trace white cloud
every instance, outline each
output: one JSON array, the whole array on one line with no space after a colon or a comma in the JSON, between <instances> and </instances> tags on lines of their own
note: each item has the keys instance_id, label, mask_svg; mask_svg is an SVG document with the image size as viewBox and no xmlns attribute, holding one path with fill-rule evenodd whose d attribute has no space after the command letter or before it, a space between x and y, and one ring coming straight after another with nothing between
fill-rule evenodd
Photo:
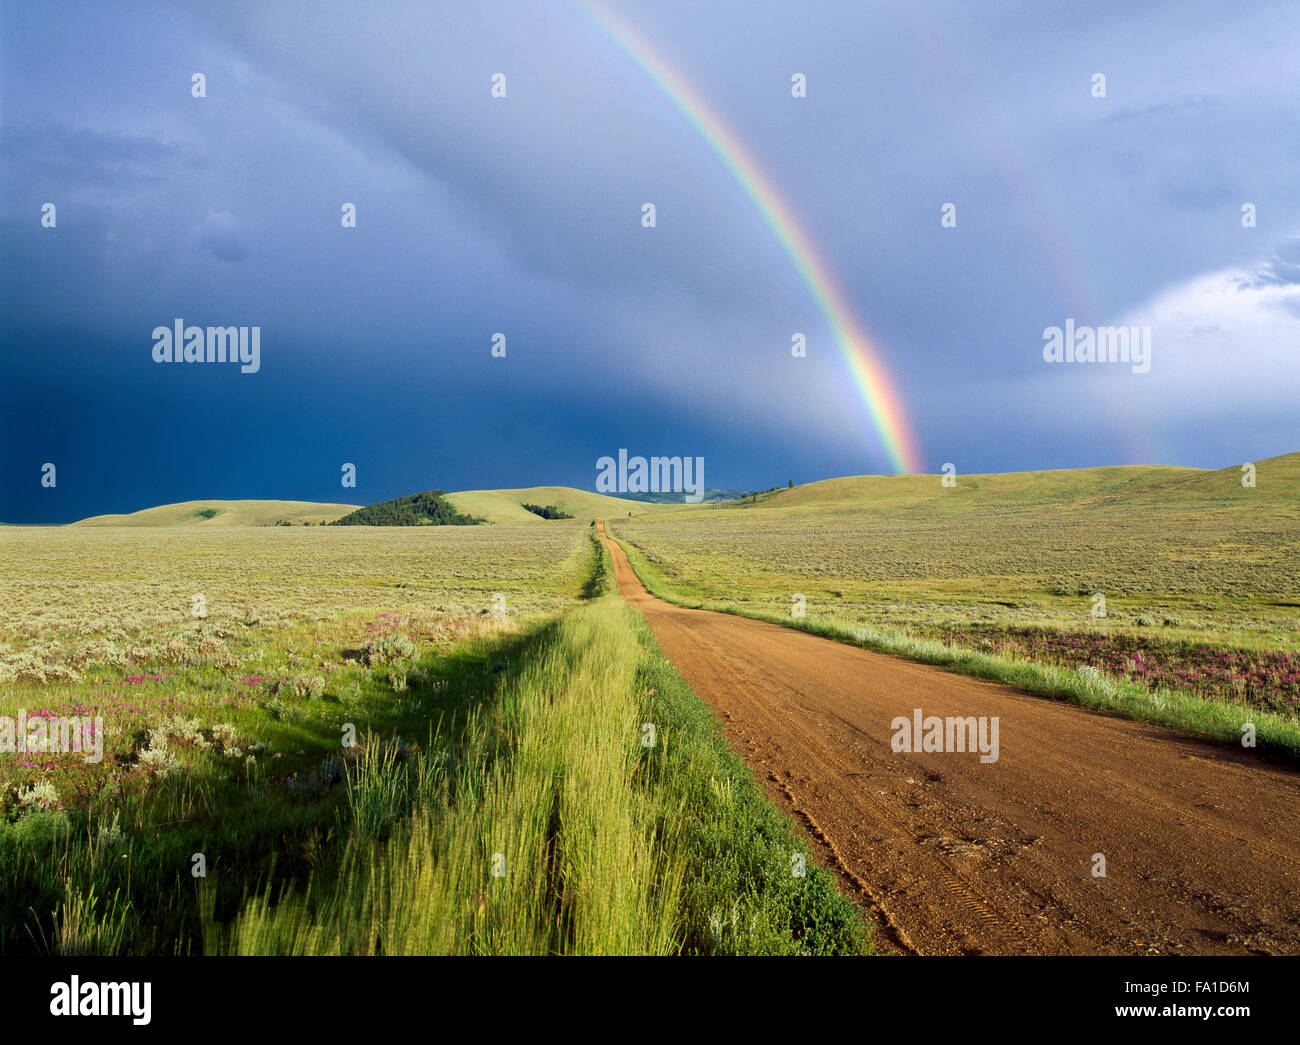
<instances>
[{"instance_id":1,"label":"white cloud","mask_svg":"<svg viewBox=\"0 0 1300 1045\"><path fill-rule=\"evenodd\" d=\"M954 414L977 402L984 417L1034 438L1040 453L1061 453L1086 445L1090 463L1108 461L1222 464L1295 449L1300 389L1300 267L1290 262L1300 244L1294 239L1276 256L1243 266L1212 270L1165 288L1123 315L1074 317L1079 324L1151 327L1151 367L1148 373L1134 373L1130 365L1118 363L1044 364L1039 326L1019 347L1029 374L1019 382L991 378L982 384L966 382L948 405Z\"/></svg>"},{"instance_id":2,"label":"white cloud","mask_svg":"<svg viewBox=\"0 0 1300 1045\"><path fill-rule=\"evenodd\" d=\"M1123 325L1149 326L1152 330L1152 364L1150 374L1132 376L1132 382L1106 386L1113 392L1139 394L1149 407L1164 412L1164 407L1185 415L1189 407L1214 413L1237 413L1241 407L1294 409L1300 368L1300 271L1278 257L1248 269L1230 268L1204 274L1161 292L1117 321Z\"/></svg>"}]
</instances>

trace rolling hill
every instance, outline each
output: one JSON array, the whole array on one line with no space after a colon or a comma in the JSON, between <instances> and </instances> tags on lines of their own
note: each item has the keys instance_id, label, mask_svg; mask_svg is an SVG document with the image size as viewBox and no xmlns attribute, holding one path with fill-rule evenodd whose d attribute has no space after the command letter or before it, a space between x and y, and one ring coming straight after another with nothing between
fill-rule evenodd
<instances>
[{"instance_id":1,"label":"rolling hill","mask_svg":"<svg viewBox=\"0 0 1300 1045\"><path fill-rule=\"evenodd\" d=\"M357 509L357 505L275 500L197 500L154 507L131 513L94 516L69 524L75 526L128 526L151 527L195 526L214 527L247 526L270 526L281 520L296 523L310 522L317 523L333 521Z\"/></svg>"},{"instance_id":2,"label":"rolling hill","mask_svg":"<svg viewBox=\"0 0 1300 1045\"><path fill-rule=\"evenodd\" d=\"M945 489L936 475L862 476L828 479L760 495L755 506L745 502L717 507L722 510L799 508L803 509L904 508L943 504L946 509L996 504L1026 507L1037 505L1082 505L1112 498L1130 505L1161 506L1218 502L1300 501L1300 452L1256 460L1256 487L1242 487L1242 465L1211 469L1156 465L1138 465L983 474L957 474L955 485Z\"/></svg>"},{"instance_id":3,"label":"rolling hill","mask_svg":"<svg viewBox=\"0 0 1300 1045\"><path fill-rule=\"evenodd\" d=\"M630 513L637 517L659 513L668 510L682 510L683 505L665 505L631 500L564 487L554 486L517 489L463 491L446 495L446 499L462 512L498 523L514 522L547 525L551 523L521 507L525 503L554 506L578 519L588 520L604 516L626 517ZM699 506L686 506L693 510Z\"/></svg>"},{"instance_id":4,"label":"rolling hill","mask_svg":"<svg viewBox=\"0 0 1300 1045\"><path fill-rule=\"evenodd\" d=\"M461 491L444 495L459 512L495 523L554 524L525 509L522 504L552 505L578 519L666 517L670 514L785 509L844 511L863 508L928 510L933 505L958 513L987 506L1081 506L1112 500L1130 508L1226 505L1245 502L1300 505L1300 452L1256 461L1256 487L1242 487L1242 465L1211 469L1156 465L1115 466L1008 473L957 475L955 487L943 488L938 475L860 476L827 479L759 495L757 503L660 504L595 493L561 486ZM273 500L205 500L159 506L127 514L92 516L71 526L269 526L280 520L296 523L329 523L361 508L357 505Z\"/></svg>"},{"instance_id":5,"label":"rolling hill","mask_svg":"<svg viewBox=\"0 0 1300 1045\"><path fill-rule=\"evenodd\" d=\"M197 500L154 507L131 513L94 516L71 524L75 526L129 526L152 527L192 526L270 526L281 520L296 524L332 522L367 506L343 504L272 500ZM581 520L589 520L604 515L625 517L631 512L636 516L683 509L683 505L664 505L634 501L563 487L554 486L518 489L465 491L445 495L444 499L461 512L494 523L524 523L546 526L552 524L522 507L524 503L555 506Z\"/></svg>"}]
</instances>

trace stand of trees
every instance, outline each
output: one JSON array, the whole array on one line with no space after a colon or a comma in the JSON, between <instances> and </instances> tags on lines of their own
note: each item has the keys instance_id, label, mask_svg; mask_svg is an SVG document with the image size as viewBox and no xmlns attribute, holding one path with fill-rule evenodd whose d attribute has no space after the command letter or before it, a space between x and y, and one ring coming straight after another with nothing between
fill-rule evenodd
<instances>
[{"instance_id":1,"label":"stand of trees","mask_svg":"<svg viewBox=\"0 0 1300 1045\"><path fill-rule=\"evenodd\" d=\"M574 518L574 516L561 510L555 505L542 506L529 503L523 503L522 507L536 515L549 520L570 519Z\"/></svg>"},{"instance_id":2,"label":"stand of trees","mask_svg":"<svg viewBox=\"0 0 1300 1045\"><path fill-rule=\"evenodd\" d=\"M459 512L446 498L443 490L431 490L361 508L335 521L330 525L369 525L392 526L431 525L473 525L486 522L486 520Z\"/></svg>"}]
</instances>

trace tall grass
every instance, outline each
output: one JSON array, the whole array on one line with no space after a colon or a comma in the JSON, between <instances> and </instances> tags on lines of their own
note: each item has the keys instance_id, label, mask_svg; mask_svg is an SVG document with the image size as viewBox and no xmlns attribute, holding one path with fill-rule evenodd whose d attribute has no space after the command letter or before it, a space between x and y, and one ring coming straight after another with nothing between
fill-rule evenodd
<instances>
[{"instance_id":1,"label":"tall grass","mask_svg":"<svg viewBox=\"0 0 1300 1045\"><path fill-rule=\"evenodd\" d=\"M298 756L227 764L192 751L147 786L104 788L86 811L50 809L0 821L0 949L10 954L545 954L862 953L870 950L870 934L855 904L837 891L834 878L809 862L807 874L793 874L794 857L808 852L719 733L718 724L658 650L642 619L609 593L608 553L592 535L584 603L526 632L475 639L424 657L407 688L384 685L382 668L335 684L331 719L295 722ZM363 732L359 745L342 750L328 723L343 713ZM190 874L196 854L205 856L207 877ZM642 746L646 723L655 725L655 743Z\"/></svg>"},{"instance_id":2,"label":"tall grass","mask_svg":"<svg viewBox=\"0 0 1300 1045\"><path fill-rule=\"evenodd\" d=\"M607 601L571 612L529 650L517 675L505 680L497 701L476 714L462 742L467 758L451 777L420 755L417 805L407 824L395 825L387 842L375 843L372 832L356 831L349 838L341 869L329 884L314 883L301 897L257 897L228 929L210 933L210 949L247 953L329 954L544 953L612 954L669 952L675 948L674 921L680 891L675 838L661 836L654 798L632 783L640 762L638 700L634 684L640 650ZM367 768L349 775L349 788L362 806L403 786L379 783L413 771L373 758Z\"/></svg>"},{"instance_id":3,"label":"tall grass","mask_svg":"<svg viewBox=\"0 0 1300 1045\"><path fill-rule=\"evenodd\" d=\"M0 820L0 953L187 954L202 950L205 924L234 917L249 894L331 873L343 856L342 840L356 834L368 839L385 838L392 824L408 819L421 794L420 765L441 769L453 764L467 713L490 702L500 679L483 665L515 661L537 632L502 633L423 659L432 674L400 694L380 680L381 670L365 674L347 703L312 701L374 733L361 745L366 758L341 758L337 731L324 719L294 723L294 732L273 741L291 753L279 761L265 756L250 766L185 752L187 757L166 775L141 787L138 773L120 764L91 796L89 809L51 809ZM348 769L343 785L311 787L322 757ZM428 740L424 758L418 761L397 737ZM208 877L195 880L190 871L194 854L204 855ZM305 749L293 757L291 744Z\"/></svg>"},{"instance_id":4,"label":"tall grass","mask_svg":"<svg viewBox=\"0 0 1300 1045\"><path fill-rule=\"evenodd\" d=\"M209 922L205 947L213 954L489 954L870 953L870 932L855 903L838 892L833 877L813 864L791 824L766 801L754 777L722 740L716 720L673 670L640 618L611 594L575 608L539 635L502 680L494 700L475 710L461 735L454 766L425 752L403 766L390 758L363 759L347 778L357 825L387 821L387 830L353 829L336 873L320 876L298 891L252 895L232 923ZM391 818L405 788L413 800L409 818ZM609 568L601 547L596 588L604 588ZM646 723L655 726L654 744L643 744Z\"/></svg>"}]
</instances>

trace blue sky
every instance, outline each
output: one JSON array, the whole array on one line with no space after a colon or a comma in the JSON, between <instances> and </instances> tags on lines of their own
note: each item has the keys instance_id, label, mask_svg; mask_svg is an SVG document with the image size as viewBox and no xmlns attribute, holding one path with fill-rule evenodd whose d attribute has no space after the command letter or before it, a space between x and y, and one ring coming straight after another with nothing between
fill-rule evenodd
<instances>
[{"instance_id":1,"label":"blue sky","mask_svg":"<svg viewBox=\"0 0 1300 1045\"><path fill-rule=\"evenodd\" d=\"M0 520L47 523L185 499L258 497L367 503L420 490L562 484L594 489L596 458L618 452L704 456L708 486L746 489L890 469L822 316L768 226L690 124L573 3L520 4L0 4L0 411ZM1150 462L1218 467L1296 450L1300 335L1300 139L1294 128L1300 8L1291 3L613 3L705 96L789 200L879 346L931 472L952 461L961 473ZM180 317L193 324L261 326L261 370L153 363L151 331ZM1043 329L1065 323L1152 327L1152 370L1043 363ZM791 332L807 333L808 358L790 357ZM338 483L343 462L358 466L355 491ZM357 205L357 228L340 227L341 203ZM789 96L793 72L807 75L808 97ZM940 207L957 204L957 228L940 228ZM657 204L657 228L639 225L645 201ZM495 331L507 334L507 358L490 356ZM42 463L57 465L56 488L40 486ZM57 204L57 227L41 227L43 203ZM507 75L507 98L490 97L496 72ZM207 98L191 97L193 73L205 74ZM1242 227L1242 204L1255 204L1256 227ZM1091 96L1096 72L1106 74L1106 98Z\"/></svg>"}]
</instances>

